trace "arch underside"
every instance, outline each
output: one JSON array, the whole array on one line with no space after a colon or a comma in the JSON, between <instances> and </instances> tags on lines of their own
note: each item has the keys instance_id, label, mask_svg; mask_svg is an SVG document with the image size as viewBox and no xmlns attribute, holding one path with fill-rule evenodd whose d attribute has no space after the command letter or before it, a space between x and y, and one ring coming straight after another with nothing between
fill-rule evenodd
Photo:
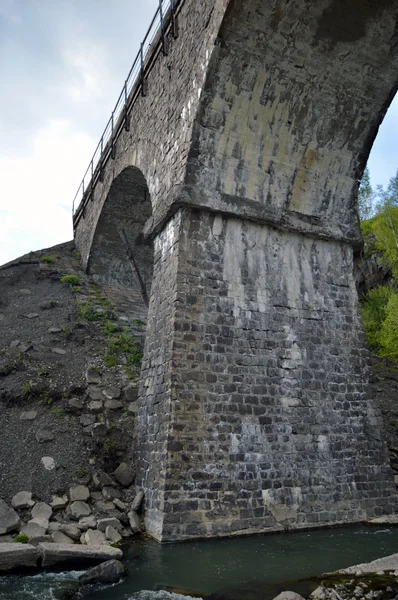
<instances>
[{"instance_id":1,"label":"arch underside","mask_svg":"<svg viewBox=\"0 0 398 600\"><path fill-rule=\"evenodd\" d=\"M145 296L149 297L151 287L153 264L153 252L152 243L144 238L143 229L145 223L152 213L151 204L147 185L144 177L140 171L134 167L127 167L113 182L97 223L88 261L87 270L92 278L103 285L108 285L114 288L120 288L121 293L128 301L136 318L145 318L147 310Z\"/></svg>"}]
</instances>

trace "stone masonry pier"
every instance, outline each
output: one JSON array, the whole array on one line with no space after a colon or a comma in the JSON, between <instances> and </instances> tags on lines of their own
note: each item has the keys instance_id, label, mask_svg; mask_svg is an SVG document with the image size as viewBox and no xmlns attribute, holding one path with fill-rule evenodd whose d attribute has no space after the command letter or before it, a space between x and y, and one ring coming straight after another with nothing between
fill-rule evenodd
<instances>
[{"instance_id":1,"label":"stone masonry pier","mask_svg":"<svg viewBox=\"0 0 398 600\"><path fill-rule=\"evenodd\" d=\"M75 224L75 237L85 268L99 281L122 285L138 298L137 281L133 278L118 230L123 228L150 296L140 390L136 451L139 459L139 480L145 490L147 531L160 541L330 525L357 521L393 512L398 507L379 416L368 391L368 356L353 278L353 255L361 246L357 201L358 184L379 126L398 86L398 0L290 0L185 0L178 3L178 36L170 40L167 57L159 55L147 77L147 94L138 98L129 117L129 127L116 140L114 157L105 164L103 181L98 183Z\"/></svg>"}]
</instances>

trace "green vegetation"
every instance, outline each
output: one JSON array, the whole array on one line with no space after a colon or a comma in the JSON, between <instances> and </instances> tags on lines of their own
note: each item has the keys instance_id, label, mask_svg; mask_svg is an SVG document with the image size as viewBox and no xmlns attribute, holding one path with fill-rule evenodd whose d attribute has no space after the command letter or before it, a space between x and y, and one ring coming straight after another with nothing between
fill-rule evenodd
<instances>
[{"instance_id":1,"label":"green vegetation","mask_svg":"<svg viewBox=\"0 0 398 600\"><path fill-rule=\"evenodd\" d=\"M22 533L13 537L13 542L17 543L21 543L25 544L29 542L29 538L26 534Z\"/></svg>"},{"instance_id":2,"label":"green vegetation","mask_svg":"<svg viewBox=\"0 0 398 600\"><path fill-rule=\"evenodd\" d=\"M368 170L365 172L359 190L359 208L361 219L361 228L365 243L365 258L375 253L380 256L380 260L391 270L392 278L388 285L380 285L370 290L361 300L362 315L365 329L370 347L380 356L398 362L398 170L385 190L379 185L375 193L371 188Z\"/></svg>"},{"instance_id":3,"label":"green vegetation","mask_svg":"<svg viewBox=\"0 0 398 600\"><path fill-rule=\"evenodd\" d=\"M73 289L80 285L80 281L78 277L78 276L70 274L69 275L65 275L59 279L62 283L66 283L68 285Z\"/></svg>"},{"instance_id":4,"label":"green vegetation","mask_svg":"<svg viewBox=\"0 0 398 600\"><path fill-rule=\"evenodd\" d=\"M51 256L44 256L40 258L41 262L48 264L52 264L54 262L54 258Z\"/></svg>"},{"instance_id":5,"label":"green vegetation","mask_svg":"<svg viewBox=\"0 0 398 600\"><path fill-rule=\"evenodd\" d=\"M88 475L89 473L89 471L85 468L78 468L70 474L71 478L74 479L80 479Z\"/></svg>"}]
</instances>

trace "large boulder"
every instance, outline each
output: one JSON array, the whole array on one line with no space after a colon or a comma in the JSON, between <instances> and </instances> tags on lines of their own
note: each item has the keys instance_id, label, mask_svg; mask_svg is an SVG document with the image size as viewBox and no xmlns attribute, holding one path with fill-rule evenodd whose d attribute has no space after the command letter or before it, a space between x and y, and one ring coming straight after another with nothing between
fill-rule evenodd
<instances>
[{"instance_id":1,"label":"large boulder","mask_svg":"<svg viewBox=\"0 0 398 600\"><path fill-rule=\"evenodd\" d=\"M88 504L82 501L74 501L69 507L68 511L73 519L78 520L91 514L91 510Z\"/></svg>"},{"instance_id":2,"label":"large boulder","mask_svg":"<svg viewBox=\"0 0 398 600\"><path fill-rule=\"evenodd\" d=\"M121 463L115 471L114 474L115 477L120 484L125 487L129 487L134 480L135 475L134 471L130 465L126 463Z\"/></svg>"},{"instance_id":3,"label":"large boulder","mask_svg":"<svg viewBox=\"0 0 398 600\"><path fill-rule=\"evenodd\" d=\"M17 530L19 525L20 521L19 515L0 498L0 535L3 535L13 531Z\"/></svg>"},{"instance_id":4,"label":"large boulder","mask_svg":"<svg viewBox=\"0 0 398 600\"><path fill-rule=\"evenodd\" d=\"M272 600L305 600L301 595L296 593L297 592L289 591L283 591L277 596Z\"/></svg>"},{"instance_id":5,"label":"large boulder","mask_svg":"<svg viewBox=\"0 0 398 600\"><path fill-rule=\"evenodd\" d=\"M110 560L116 559L118 560L122 558L123 554L120 549L105 545L91 546L72 544L41 543L38 547L39 552L42 559L42 566L47 567L55 565L65 567L81 567L95 565Z\"/></svg>"},{"instance_id":6,"label":"large boulder","mask_svg":"<svg viewBox=\"0 0 398 600\"><path fill-rule=\"evenodd\" d=\"M29 544L15 543L0 543L0 571L7 571L21 567L37 567L37 559L38 555L35 547Z\"/></svg>"},{"instance_id":7,"label":"large boulder","mask_svg":"<svg viewBox=\"0 0 398 600\"><path fill-rule=\"evenodd\" d=\"M133 534L137 533L141 533L141 528L140 519L138 515L135 511L130 511L127 516L128 516L129 523Z\"/></svg>"},{"instance_id":8,"label":"large boulder","mask_svg":"<svg viewBox=\"0 0 398 600\"><path fill-rule=\"evenodd\" d=\"M88 571L79 577L79 583L83 584L90 584L97 583L110 584L119 582L121 578L125 575L125 566L118 560L109 560L88 570Z\"/></svg>"}]
</instances>

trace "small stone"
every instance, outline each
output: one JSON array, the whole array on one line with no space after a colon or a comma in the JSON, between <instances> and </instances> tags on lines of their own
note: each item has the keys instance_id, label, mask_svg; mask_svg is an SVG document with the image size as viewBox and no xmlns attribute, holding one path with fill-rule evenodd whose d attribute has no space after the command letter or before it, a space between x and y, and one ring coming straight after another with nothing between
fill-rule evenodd
<instances>
[{"instance_id":1,"label":"small stone","mask_svg":"<svg viewBox=\"0 0 398 600\"><path fill-rule=\"evenodd\" d=\"M44 427L36 431L35 436L37 441L40 443L51 441L55 438L54 434L50 428Z\"/></svg>"},{"instance_id":2,"label":"small stone","mask_svg":"<svg viewBox=\"0 0 398 600\"><path fill-rule=\"evenodd\" d=\"M82 414L79 418L79 421L82 426L85 427L92 425L95 423L96 417L93 415L86 414Z\"/></svg>"},{"instance_id":3,"label":"small stone","mask_svg":"<svg viewBox=\"0 0 398 600\"><path fill-rule=\"evenodd\" d=\"M53 334L58 333L59 333L63 330L61 328L53 327L52 327L48 329L49 332Z\"/></svg>"},{"instance_id":4,"label":"small stone","mask_svg":"<svg viewBox=\"0 0 398 600\"><path fill-rule=\"evenodd\" d=\"M19 340L13 340L10 344L10 348L17 348L19 346L20 342Z\"/></svg>"},{"instance_id":5,"label":"small stone","mask_svg":"<svg viewBox=\"0 0 398 600\"><path fill-rule=\"evenodd\" d=\"M105 531L105 535L106 539L110 541L112 544L117 543L118 543L122 540L122 536L120 534L115 528L111 526L107 526L106 530Z\"/></svg>"},{"instance_id":6,"label":"small stone","mask_svg":"<svg viewBox=\"0 0 398 600\"><path fill-rule=\"evenodd\" d=\"M98 372L94 367L88 367L85 374L86 380L88 384L99 384L101 381L101 376Z\"/></svg>"},{"instance_id":7,"label":"small stone","mask_svg":"<svg viewBox=\"0 0 398 600\"><path fill-rule=\"evenodd\" d=\"M43 536L47 533L47 528L45 526L38 523L34 521L31 521L21 529L20 533L26 535L29 539L35 537Z\"/></svg>"},{"instance_id":8,"label":"small stone","mask_svg":"<svg viewBox=\"0 0 398 600\"><path fill-rule=\"evenodd\" d=\"M91 515L90 516L84 517L80 519L78 525L79 529L83 531L87 531L87 529L94 529L97 525L97 521L95 517Z\"/></svg>"},{"instance_id":9,"label":"small stone","mask_svg":"<svg viewBox=\"0 0 398 600\"><path fill-rule=\"evenodd\" d=\"M144 494L143 490L139 489L140 490L137 490L136 496L135 496L131 506L131 510L135 511L139 511L138 510L140 507L144 498Z\"/></svg>"},{"instance_id":10,"label":"small stone","mask_svg":"<svg viewBox=\"0 0 398 600\"><path fill-rule=\"evenodd\" d=\"M121 394L121 389L118 387L114 386L110 386L105 388L104 388L102 392L105 397L106 398L110 400L119 398Z\"/></svg>"},{"instance_id":11,"label":"small stone","mask_svg":"<svg viewBox=\"0 0 398 600\"><path fill-rule=\"evenodd\" d=\"M47 520L48 522L51 517L53 512L52 507L47 504L43 502L39 502L35 504L35 505L32 509L31 514L32 518L36 520L37 521Z\"/></svg>"},{"instance_id":12,"label":"small stone","mask_svg":"<svg viewBox=\"0 0 398 600\"><path fill-rule=\"evenodd\" d=\"M30 344L20 344L19 349L20 352L25 353L32 348L32 345Z\"/></svg>"},{"instance_id":13,"label":"small stone","mask_svg":"<svg viewBox=\"0 0 398 600\"><path fill-rule=\"evenodd\" d=\"M119 582L125 574L125 569L124 564L117 560L109 560L91 568L78 578L81 585L100 583L103 584L113 584Z\"/></svg>"},{"instance_id":14,"label":"small stone","mask_svg":"<svg viewBox=\"0 0 398 600\"><path fill-rule=\"evenodd\" d=\"M97 441L103 441L106 439L107 433L107 428L106 424L97 422L99 423L95 423L92 427L91 434L93 438Z\"/></svg>"},{"instance_id":15,"label":"small stone","mask_svg":"<svg viewBox=\"0 0 398 600\"><path fill-rule=\"evenodd\" d=\"M66 354L66 350L63 349L58 347L53 347L55 348L51 348L51 351L56 354L60 355L64 355Z\"/></svg>"},{"instance_id":16,"label":"small stone","mask_svg":"<svg viewBox=\"0 0 398 600\"><path fill-rule=\"evenodd\" d=\"M77 398L72 398L68 400L68 405L71 409L76 410L83 410L84 406L84 402L81 400Z\"/></svg>"},{"instance_id":17,"label":"small stone","mask_svg":"<svg viewBox=\"0 0 398 600\"><path fill-rule=\"evenodd\" d=\"M141 532L141 528L140 521L138 514L134 511L130 511L127 516L129 521L130 526L133 534Z\"/></svg>"},{"instance_id":18,"label":"small stone","mask_svg":"<svg viewBox=\"0 0 398 600\"><path fill-rule=\"evenodd\" d=\"M62 523L61 523L54 521L49 522L48 531L50 534L54 532L55 531L59 531L62 526Z\"/></svg>"},{"instance_id":19,"label":"small stone","mask_svg":"<svg viewBox=\"0 0 398 600\"><path fill-rule=\"evenodd\" d=\"M28 289L25 288L23 289L18 290L20 294L25 295L30 295L31 293L32 292Z\"/></svg>"},{"instance_id":20,"label":"small stone","mask_svg":"<svg viewBox=\"0 0 398 600\"><path fill-rule=\"evenodd\" d=\"M97 523L97 529L103 532L105 532L107 527L110 526L119 531L122 529L122 525L119 519L118 519L114 517L110 517L110 518L99 519Z\"/></svg>"},{"instance_id":21,"label":"small stone","mask_svg":"<svg viewBox=\"0 0 398 600\"><path fill-rule=\"evenodd\" d=\"M125 503L119 499L118 498L114 498L116 499L113 499L113 504L114 502L115 507L121 511L123 511L127 508Z\"/></svg>"},{"instance_id":22,"label":"small stone","mask_svg":"<svg viewBox=\"0 0 398 600\"><path fill-rule=\"evenodd\" d=\"M117 488L110 486L104 486L102 489L102 494L105 500L112 500L115 498L119 498L121 494L120 492Z\"/></svg>"},{"instance_id":23,"label":"small stone","mask_svg":"<svg viewBox=\"0 0 398 600\"><path fill-rule=\"evenodd\" d=\"M105 408L109 410L119 410L123 408L123 403L117 400L106 400L105 403Z\"/></svg>"},{"instance_id":24,"label":"small stone","mask_svg":"<svg viewBox=\"0 0 398 600\"><path fill-rule=\"evenodd\" d=\"M28 318L29 319L31 319L39 317L39 314L37 313L29 313L24 316Z\"/></svg>"},{"instance_id":25,"label":"small stone","mask_svg":"<svg viewBox=\"0 0 398 600\"><path fill-rule=\"evenodd\" d=\"M115 482L109 475L102 471L98 471L98 472L94 474L92 479L93 483L93 484L97 489L104 486L115 486L116 484Z\"/></svg>"},{"instance_id":26,"label":"small stone","mask_svg":"<svg viewBox=\"0 0 398 600\"><path fill-rule=\"evenodd\" d=\"M126 463L121 463L117 468L114 473L114 475L118 482L125 487L127 487L131 485L134 479L135 475L134 471L130 465Z\"/></svg>"},{"instance_id":27,"label":"small stone","mask_svg":"<svg viewBox=\"0 0 398 600\"><path fill-rule=\"evenodd\" d=\"M80 538L81 532L79 528L72 524L62 524L60 528L61 532L66 535L70 538L75 541L78 541Z\"/></svg>"},{"instance_id":28,"label":"small stone","mask_svg":"<svg viewBox=\"0 0 398 600\"><path fill-rule=\"evenodd\" d=\"M137 406L136 402L132 402L128 405L127 410L131 413L136 413L137 411Z\"/></svg>"},{"instance_id":29,"label":"small stone","mask_svg":"<svg viewBox=\"0 0 398 600\"><path fill-rule=\"evenodd\" d=\"M93 413L98 413L102 411L103 405L102 401L90 401L88 405L88 410Z\"/></svg>"},{"instance_id":30,"label":"small stone","mask_svg":"<svg viewBox=\"0 0 398 600\"><path fill-rule=\"evenodd\" d=\"M114 511L115 509L113 502L99 501L95 503L96 510L101 513L105 513Z\"/></svg>"},{"instance_id":31,"label":"small stone","mask_svg":"<svg viewBox=\"0 0 398 600\"><path fill-rule=\"evenodd\" d=\"M52 497L52 501L50 504L51 508L52 506L53 511L62 510L62 509L67 508L66 507L68 503L68 497L65 495L61 496L53 495Z\"/></svg>"},{"instance_id":32,"label":"small stone","mask_svg":"<svg viewBox=\"0 0 398 600\"><path fill-rule=\"evenodd\" d=\"M35 505L35 501L32 498L32 493L27 491L21 491L14 495L11 502L12 506L16 509L31 508Z\"/></svg>"},{"instance_id":33,"label":"small stone","mask_svg":"<svg viewBox=\"0 0 398 600\"><path fill-rule=\"evenodd\" d=\"M103 497L101 492L99 491L92 491L91 494L91 498L95 501L102 501Z\"/></svg>"},{"instance_id":34,"label":"small stone","mask_svg":"<svg viewBox=\"0 0 398 600\"><path fill-rule=\"evenodd\" d=\"M74 486L69 489L70 497L71 502L78 501L87 501L90 497L90 492L88 488L86 486L82 485L78 485Z\"/></svg>"},{"instance_id":35,"label":"small stone","mask_svg":"<svg viewBox=\"0 0 398 600\"><path fill-rule=\"evenodd\" d=\"M20 521L19 517L15 510L7 505L5 501L0 498L0 535L6 534L16 530L18 528Z\"/></svg>"},{"instance_id":36,"label":"small stone","mask_svg":"<svg viewBox=\"0 0 398 600\"><path fill-rule=\"evenodd\" d=\"M55 462L54 458L46 456L41 458L41 461L43 465L46 470L51 471L55 469Z\"/></svg>"},{"instance_id":37,"label":"small stone","mask_svg":"<svg viewBox=\"0 0 398 600\"><path fill-rule=\"evenodd\" d=\"M51 536L52 540L54 543L67 544L73 544L74 542L73 540L62 532L60 531L54 531Z\"/></svg>"},{"instance_id":38,"label":"small stone","mask_svg":"<svg viewBox=\"0 0 398 600\"><path fill-rule=\"evenodd\" d=\"M106 540L105 535L104 533L98 530L88 529L85 533L84 535L85 541L87 545L100 545L104 544Z\"/></svg>"},{"instance_id":39,"label":"small stone","mask_svg":"<svg viewBox=\"0 0 398 600\"><path fill-rule=\"evenodd\" d=\"M90 399L93 400L103 400L103 397L101 388L91 386L88 391Z\"/></svg>"},{"instance_id":40,"label":"small stone","mask_svg":"<svg viewBox=\"0 0 398 600\"><path fill-rule=\"evenodd\" d=\"M37 416L37 411L33 410L29 411L25 411L20 414L20 420L29 421L30 421L34 420Z\"/></svg>"},{"instance_id":41,"label":"small stone","mask_svg":"<svg viewBox=\"0 0 398 600\"><path fill-rule=\"evenodd\" d=\"M78 520L91 514L91 510L87 503L86 503L82 501L76 501L72 503L71 503L68 510L70 514L73 519Z\"/></svg>"}]
</instances>

